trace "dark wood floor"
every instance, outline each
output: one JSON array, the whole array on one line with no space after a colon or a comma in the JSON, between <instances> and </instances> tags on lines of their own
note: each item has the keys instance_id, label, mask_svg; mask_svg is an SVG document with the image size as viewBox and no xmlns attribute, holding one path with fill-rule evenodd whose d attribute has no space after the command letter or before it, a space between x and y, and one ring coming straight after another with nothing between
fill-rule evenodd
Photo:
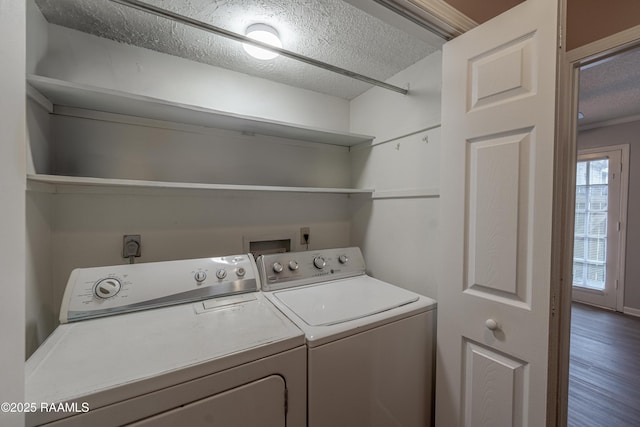
<instances>
[{"instance_id":1,"label":"dark wood floor","mask_svg":"<svg viewBox=\"0 0 640 427\"><path fill-rule=\"evenodd\" d=\"M568 423L568 427L597 427L640 426L640 318L600 309L581 304L574 303L572 310Z\"/></svg>"}]
</instances>

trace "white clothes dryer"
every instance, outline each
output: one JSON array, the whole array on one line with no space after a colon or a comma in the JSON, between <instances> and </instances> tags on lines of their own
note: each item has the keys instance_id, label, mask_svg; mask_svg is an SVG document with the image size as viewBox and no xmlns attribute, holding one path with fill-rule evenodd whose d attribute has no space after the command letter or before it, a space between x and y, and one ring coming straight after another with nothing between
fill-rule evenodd
<instances>
[{"instance_id":1,"label":"white clothes dryer","mask_svg":"<svg viewBox=\"0 0 640 427\"><path fill-rule=\"evenodd\" d=\"M60 316L61 324L26 363L26 401L33 403L37 411L27 414L27 425L76 426L238 426L306 426L306 352L303 333L258 292L259 280L253 259L249 254L225 257L81 269L74 270L67 284Z\"/></svg>"},{"instance_id":2,"label":"white clothes dryer","mask_svg":"<svg viewBox=\"0 0 640 427\"><path fill-rule=\"evenodd\" d=\"M420 427L432 425L436 307L436 301L381 281L366 275L363 256L359 248L343 248L316 251L263 255L257 261L264 295L305 332L308 351L308 427L346 426L357 427L391 426Z\"/></svg>"}]
</instances>

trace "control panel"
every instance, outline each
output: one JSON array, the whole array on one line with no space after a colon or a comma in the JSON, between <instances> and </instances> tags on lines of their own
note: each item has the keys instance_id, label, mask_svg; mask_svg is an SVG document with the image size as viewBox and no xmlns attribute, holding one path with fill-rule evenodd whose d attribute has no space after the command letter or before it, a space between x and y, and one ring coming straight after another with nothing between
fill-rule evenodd
<instances>
[{"instance_id":1,"label":"control panel","mask_svg":"<svg viewBox=\"0 0 640 427\"><path fill-rule=\"evenodd\" d=\"M363 257L359 248L355 247L348 248L328 249L314 251L278 253L260 256L257 261L258 269L262 285L262 290L267 291L305 285L365 274L365 266Z\"/></svg>"},{"instance_id":2,"label":"control panel","mask_svg":"<svg viewBox=\"0 0 640 427\"><path fill-rule=\"evenodd\" d=\"M132 264L101 267L76 269L72 272L66 287L61 309L60 319L62 323L188 302L258 290L258 275L251 255L234 255L224 257Z\"/></svg>"}]
</instances>

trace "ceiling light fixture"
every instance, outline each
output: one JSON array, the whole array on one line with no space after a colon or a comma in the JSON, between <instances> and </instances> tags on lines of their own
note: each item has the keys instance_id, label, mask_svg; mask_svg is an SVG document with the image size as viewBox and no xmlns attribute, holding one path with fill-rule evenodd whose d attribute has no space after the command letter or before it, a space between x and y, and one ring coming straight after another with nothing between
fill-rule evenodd
<instances>
[{"instance_id":1,"label":"ceiling light fixture","mask_svg":"<svg viewBox=\"0 0 640 427\"><path fill-rule=\"evenodd\" d=\"M248 27L245 34L249 38L280 48L282 48L282 44L279 38L278 32L272 27L268 25L259 23L257 24L253 24ZM275 58L280 55L278 53L247 44L248 43L243 43L243 48L247 53L255 58L262 60L267 60Z\"/></svg>"}]
</instances>

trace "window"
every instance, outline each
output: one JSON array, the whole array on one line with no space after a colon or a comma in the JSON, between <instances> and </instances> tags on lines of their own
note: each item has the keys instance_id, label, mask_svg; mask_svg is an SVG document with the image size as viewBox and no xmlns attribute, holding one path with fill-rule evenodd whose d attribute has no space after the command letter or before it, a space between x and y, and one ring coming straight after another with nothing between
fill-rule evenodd
<instances>
[{"instance_id":1,"label":"window","mask_svg":"<svg viewBox=\"0 0 640 427\"><path fill-rule=\"evenodd\" d=\"M574 285L595 289L605 290L606 266L608 206L608 192L609 158L577 162L576 189L575 232L574 244L573 281Z\"/></svg>"}]
</instances>

